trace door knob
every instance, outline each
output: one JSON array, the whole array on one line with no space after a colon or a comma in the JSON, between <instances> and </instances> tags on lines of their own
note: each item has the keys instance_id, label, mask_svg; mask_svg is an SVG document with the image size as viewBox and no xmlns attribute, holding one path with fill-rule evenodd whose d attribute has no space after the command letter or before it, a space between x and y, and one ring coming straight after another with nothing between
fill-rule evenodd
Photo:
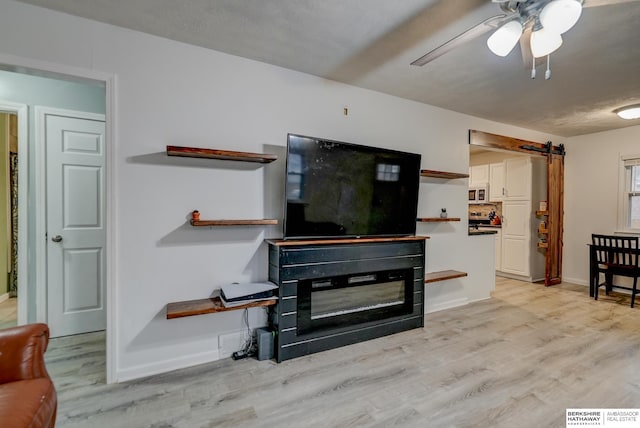
<instances>
[{"instance_id":1,"label":"door knob","mask_svg":"<svg viewBox=\"0 0 640 428\"><path fill-rule=\"evenodd\" d=\"M61 242L63 238L61 237L63 236L57 235L51 238L53 242L57 242L55 243Z\"/></svg>"}]
</instances>

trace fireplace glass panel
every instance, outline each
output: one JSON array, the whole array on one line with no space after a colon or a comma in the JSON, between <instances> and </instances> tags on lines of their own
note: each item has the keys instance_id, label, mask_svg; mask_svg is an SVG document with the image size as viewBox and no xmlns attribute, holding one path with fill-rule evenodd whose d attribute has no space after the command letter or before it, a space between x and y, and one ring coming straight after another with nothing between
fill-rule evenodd
<instances>
[{"instance_id":1,"label":"fireplace glass panel","mask_svg":"<svg viewBox=\"0 0 640 428\"><path fill-rule=\"evenodd\" d=\"M300 281L298 285L298 308L297 313L298 321L297 325L299 334L303 334L318 330L344 328L358 324L392 317L412 312L413 306L413 270L403 270L401 271L388 271Z\"/></svg>"},{"instance_id":2,"label":"fireplace glass panel","mask_svg":"<svg viewBox=\"0 0 640 428\"><path fill-rule=\"evenodd\" d=\"M311 294L311 319L313 320L362 311L404 304L404 281L397 280L389 282L365 285L350 286L342 288L336 288L320 291L313 290Z\"/></svg>"}]
</instances>

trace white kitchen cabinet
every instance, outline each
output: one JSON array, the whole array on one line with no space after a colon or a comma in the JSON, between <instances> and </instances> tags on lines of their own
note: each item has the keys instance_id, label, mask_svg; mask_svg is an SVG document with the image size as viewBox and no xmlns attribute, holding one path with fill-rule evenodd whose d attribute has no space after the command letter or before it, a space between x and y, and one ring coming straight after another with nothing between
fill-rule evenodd
<instances>
[{"instance_id":1,"label":"white kitchen cabinet","mask_svg":"<svg viewBox=\"0 0 640 428\"><path fill-rule=\"evenodd\" d=\"M528 277L530 272L527 258L525 257L528 253L526 241L509 237L504 237L502 241L502 261L501 272L517 275L524 277Z\"/></svg>"},{"instance_id":2,"label":"white kitchen cabinet","mask_svg":"<svg viewBox=\"0 0 640 428\"><path fill-rule=\"evenodd\" d=\"M512 274L529 277L530 273L530 250L531 234L530 229L531 205L531 201L510 201L503 203L502 209L503 215L502 222L501 271Z\"/></svg>"},{"instance_id":3,"label":"white kitchen cabinet","mask_svg":"<svg viewBox=\"0 0 640 428\"><path fill-rule=\"evenodd\" d=\"M495 235L495 270L500 272L502 265L502 233L500 228L488 227L483 227L481 226L477 229L480 231L491 231L496 232Z\"/></svg>"},{"instance_id":4,"label":"white kitchen cabinet","mask_svg":"<svg viewBox=\"0 0 640 428\"><path fill-rule=\"evenodd\" d=\"M486 186L489 182L489 164L482 165L471 166L469 169L469 187L478 186Z\"/></svg>"},{"instance_id":5,"label":"white kitchen cabinet","mask_svg":"<svg viewBox=\"0 0 640 428\"><path fill-rule=\"evenodd\" d=\"M528 200L532 200L532 189L533 167L531 157L519 157L504 160L504 194L503 201Z\"/></svg>"},{"instance_id":6,"label":"white kitchen cabinet","mask_svg":"<svg viewBox=\"0 0 640 428\"><path fill-rule=\"evenodd\" d=\"M501 229L495 229L497 230L495 246L495 269L498 271L502 270L502 233Z\"/></svg>"},{"instance_id":7,"label":"white kitchen cabinet","mask_svg":"<svg viewBox=\"0 0 640 428\"><path fill-rule=\"evenodd\" d=\"M496 163L489 164L489 202L499 202L503 201L503 196L505 183L504 176L504 162L500 162Z\"/></svg>"}]
</instances>

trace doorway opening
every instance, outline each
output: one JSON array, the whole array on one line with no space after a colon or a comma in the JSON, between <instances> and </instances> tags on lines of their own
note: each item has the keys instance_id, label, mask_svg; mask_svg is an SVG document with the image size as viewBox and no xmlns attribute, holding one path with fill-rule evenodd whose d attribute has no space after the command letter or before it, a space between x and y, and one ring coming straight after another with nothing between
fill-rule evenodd
<instances>
[{"instance_id":1,"label":"doorway opening","mask_svg":"<svg viewBox=\"0 0 640 428\"><path fill-rule=\"evenodd\" d=\"M539 209L539 202L546 199L546 163L541 156L501 149L487 148L469 145L470 190L483 185L488 196L482 203L470 200L468 214L470 230L489 231L495 234L495 268L496 276L505 277L530 282L544 281L545 263L545 254L536 247L540 239L535 211Z\"/></svg>"},{"instance_id":2,"label":"doorway opening","mask_svg":"<svg viewBox=\"0 0 640 428\"><path fill-rule=\"evenodd\" d=\"M47 305L49 283L47 281L47 264L52 262L48 259L46 222L48 214L46 204L47 182L45 172L47 168L46 137L38 123L36 112L41 106L75 116L76 113L88 115L101 116L103 123L110 121L106 116L109 94L113 87L113 76L88 70L83 76L71 76L54 64L41 64L45 69L30 69L27 64L0 64L0 85L3 89L0 100L0 113L14 113L17 117L18 138L17 171L17 229L17 245L16 251L17 268L13 267L14 278L10 280L17 298L17 303L12 311L12 323L21 324L50 321ZM111 258L104 247L103 272L104 293L99 299L107 309L111 294L109 277ZM106 230L110 222L111 214L107 194L111 186L110 174L105 174L102 191L105 211L100 215ZM106 381L113 381L113 362L110 330L105 319L106 345ZM105 158L104 171L108 173L111 148L104 132L102 152ZM0 324L3 320L3 307L0 301Z\"/></svg>"},{"instance_id":3,"label":"doorway opening","mask_svg":"<svg viewBox=\"0 0 640 428\"><path fill-rule=\"evenodd\" d=\"M19 232L26 229L26 217L19 214L26 211L26 187L18 184L26 182L27 170L26 166L27 156L27 105L8 101L0 100L0 177L0 212L0 253L2 258L0 262L2 279L0 287L0 325L8 327L27 322L26 311L20 309L21 301L17 298L21 295L22 285L27 282L26 271L26 261L27 251L20 251L21 247L26 248L26 234Z\"/></svg>"},{"instance_id":4,"label":"doorway opening","mask_svg":"<svg viewBox=\"0 0 640 428\"><path fill-rule=\"evenodd\" d=\"M519 254L523 251L511 251L523 248L525 254L534 254L533 261L541 258L534 255L536 251L544 254L544 264L543 277L545 286L560 284L562 280L563 195L564 183L564 161L565 151L563 143L555 146L550 140L543 144L469 129L469 145L487 148L498 149L530 155L525 161L514 161L510 169L508 160L504 160L501 179L506 183L503 189L503 202L509 202L508 206L512 208L508 215L503 215L503 226L509 226L509 218L523 217L526 221L520 222L515 229L512 221L510 229L503 229L502 245L503 267L516 259L513 254ZM514 172L523 172L527 180L519 180ZM522 215L512 215L519 211ZM545 161L534 162L541 159Z\"/></svg>"},{"instance_id":5,"label":"doorway opening","mask_svg":"<svg viewBox=\"0 0 640 428\"><path fill-rule=\"evenodd\" d=\"M17 306L18 262L17 257L18 237L18 117L14 112L0 112L0 177L2 177L0 188L0 328L5 328L17 325Z\"/></svg>"}]
</instances>

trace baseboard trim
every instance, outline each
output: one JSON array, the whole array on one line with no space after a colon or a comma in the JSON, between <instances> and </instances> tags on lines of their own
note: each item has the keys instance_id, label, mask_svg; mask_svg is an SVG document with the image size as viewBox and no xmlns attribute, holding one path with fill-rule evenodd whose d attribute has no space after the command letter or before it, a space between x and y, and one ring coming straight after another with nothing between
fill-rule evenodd
<instances>
[{"instance_id":1,"label":"baseboard trim","mask_svg":"<svg viewBox=\"0 0 640 428\"><path fill-rule=\"evenodd\" d=\"M157 362L150 364L146 364L124 369L120 369L116 371L116 378L115 382L119 383L159 374L219 360L220 356L218 350L214 350L192 355Z\"/></svg>"},{"instance_id":2,"label":"baseboard trim","mask_svg":"<svg viewBox=\"0 0 640 428\"><path fill-rule=\"evenodd\" d=\"M513 274L501 271L496 271L496 276L523 281L528 282L534 282L532 277L530 276L523 276L515 274Z\"/></svg>"},{"instance_id":3,"label":"baseboard trim","mask_svg":"<svg viewBox=\"0 0 640 428\"><path fill-rule=\"evenodd\" d=\"M563 283L569 283L579 285L588 286L589 284L588 280L587 280L576 278L563 277L562 280Z\"/></svg>"},{"instance_id":4,"label":"baseboard trim","mask_svg":"<svg viewBox=\"0 0 640 428\"><path fill-rule=\"evenodd\" d=\"M469 303L468 298L457 298L459 299L454 299L434 304L433 305L425 304L425 314L432 313L465 305Z\"/></svg>"}]
</instances>

